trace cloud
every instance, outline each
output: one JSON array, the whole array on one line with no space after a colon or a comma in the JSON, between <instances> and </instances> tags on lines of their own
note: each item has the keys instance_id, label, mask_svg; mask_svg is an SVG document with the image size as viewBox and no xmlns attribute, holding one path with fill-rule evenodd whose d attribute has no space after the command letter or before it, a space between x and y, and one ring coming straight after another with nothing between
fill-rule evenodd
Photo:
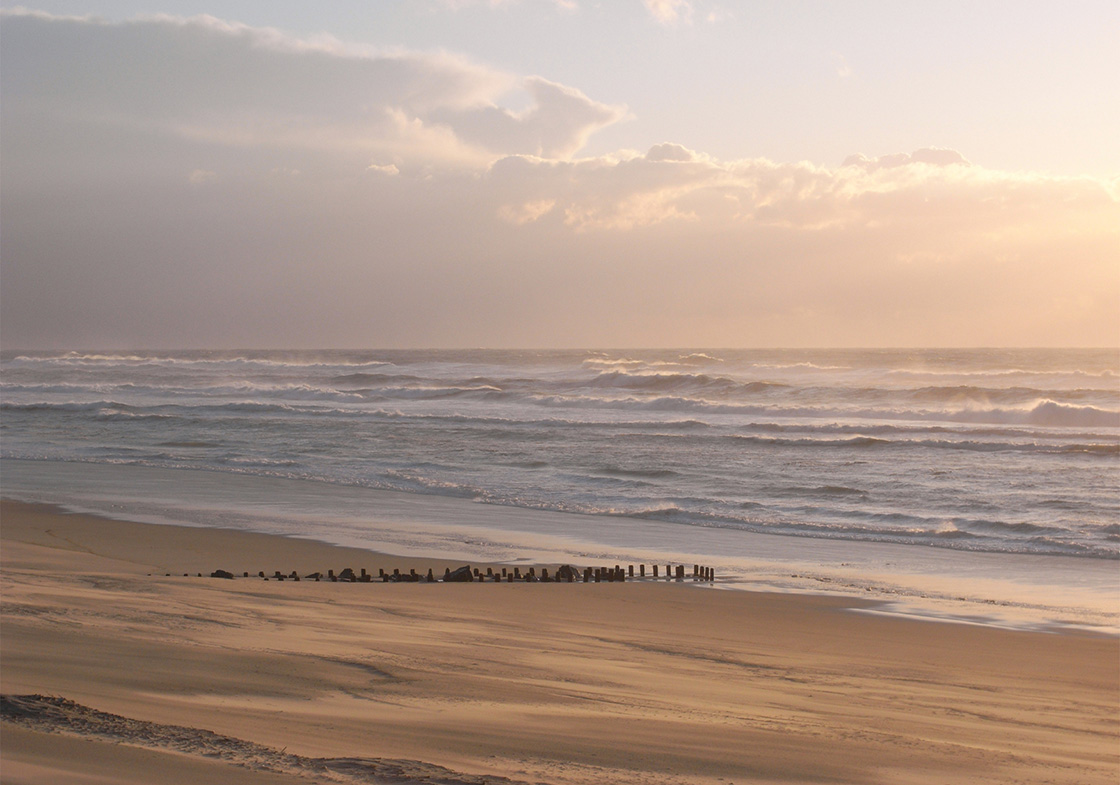
<instances>
[{"instance_id":1,"label":"cloud","mask_svg":"<svg viewBox=\"0 0 1120 785\"><path fill-rule=\"evenodd\" d=\"M533 222L549 212L555 205L555 200L545 199L516 205L502 205L498 210L498 215L502 220L519 225Z\"/></svg>"},{"instance_id":2,"label":"cloud","mask_svg":"<svg viewBox=\"0 0 1120 785\"><path fill-rule=\"evenodd\" d=\"M483 168L499 154L528 153L564 157L578 151L594 131L621 118L626 110L593 101L578 90L535 77L524 79L445 53L382 51L349 45L327 36L299 39L270 28L255 28L206 16L188 18L157 16L120 23L6 11L2 30L5 67L1 75L6 114L46 121L50 119L86 127L169 135L204 144L243 147L301 148L368 159L403 157ZM515 89L526 89L533 104L524 112L514 113L498 108L500 97Z\"/></svg>"},{"instance_id":3,"label":"cloud","mask_svg":"<svg viewBox=\"0 0 1120 785\"><path fill-rule=\"evenodd\" d=\"M460 110L447 110L433 114L433 119L451 126L462 140L491 151L532 155L550 158L566 158L582 148L591 133L626 116L626 107L612 106L593 101L579 91L538 77L525 79L524 87L533 100L532 107L518 114L493 105Z\"/></svg>"},{"instance_id":4,"label":"cloud","mask_svg":"<svg viewBox=\"0 0 1120 785\"><path fill-rule=\"evenodd\" d=\"M848 157L839 167L752 157L724 161L675 141L593 157L580 154L589 135L623 117L625 108L539 76L511 74L447 53L373 50L322 37L307 40L211 18L149 18L121 24L7 11L0 26L0 86L2 329L7 345L343 346L536 345L1069 345L1114 343L1120 305L1120 181L993 170L949 148Z\"/></svg>"},{"instance_id":5,"label":"cloud","mask_svg":"<svg viewBox=\"0 0 1120 785\"><path fill-rule=\"evenodd\" d=\"M501 187L518 188L523 201L555 199L569 226L579 231L619 230L683 220L713 225L773 226L800 231L873 229L886 234L894 227L919 228L914 244L944 245L947 237L979 237L993 233L1033 235L1041 224L1058 233L1066 226L1095 226L1099 232L1120 215L1115 185L1090 178L1049 177L1028 173L1006 173L973 166L956 150L930 148L871 159L855 155L835 169L804 163L775 163L761 158L722 162L698 154L678 144L657 144L645 154L621 159L600 158L560 163L525 157L500 161L491 169L491 176Z\"/></svg>"},{"instance_id":6,"label":"cloud","mask_svg":"<svg viewBox=\"0 0 1120 785\"><path fill-rule=\"evenodd\" d=\"M933 166L948 166L957 165L970 166L969 162L957 151L944 148L923 148L910 153L898 153L886 155L875 158L869 158L861 154L855 154L845 159L842 166L852 166L859 167L867 171L906 166L913 164L927 164Z\"/></svg>"},{"instance_id":7,"label":"cloud","mask_svg":"<svg viewBox=\"0 0 1120 785\"><path fill-rule=\"evenodd\" d=\"M676 23L681 19L690 20L693 8L690 0L643 0L648 11L656 21L664 25L671 25Z\"/></svg>"},{"instance_id":8,"label":"cloud","mask_svg":"<svg viewBox=\"0 0 1120 785\"><path fill-rule=\"evenodd\" d=\"M649 161L667 161L688 162L697 160L697 154L681 145L672 143L663 143L652 147L646 154L645 159Z\"/></svg>"}]
</instances>

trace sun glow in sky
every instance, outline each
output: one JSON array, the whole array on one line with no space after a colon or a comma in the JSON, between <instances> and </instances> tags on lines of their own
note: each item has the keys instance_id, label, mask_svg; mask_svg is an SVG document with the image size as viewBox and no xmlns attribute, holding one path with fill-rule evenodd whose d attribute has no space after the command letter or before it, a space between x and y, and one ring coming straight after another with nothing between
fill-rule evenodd
<instances>
[{"instance_id":1,"label":"sun glow in sky","mask_svg":"<svg viewBox=\"0 0 1120 785\"><path fill-rule=\"evenodd\" d=\"M1115 346L1120 340L1120 23L1116 2L1039 3L707 2L700 0L414 0L322 3L178 0L42 0L0 7L0 338L6 348L148 347L1009 346Z\"/></svg>"}]
</instances>

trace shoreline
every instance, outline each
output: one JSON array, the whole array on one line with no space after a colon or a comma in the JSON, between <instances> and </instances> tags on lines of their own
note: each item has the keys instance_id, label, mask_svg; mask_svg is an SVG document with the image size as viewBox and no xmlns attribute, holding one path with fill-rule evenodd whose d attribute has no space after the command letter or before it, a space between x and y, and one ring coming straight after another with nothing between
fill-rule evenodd
<instances>
[{"instance_id":1,"label":"shoreline","mask_svg":"<svg viewBox=\"0 0 1120 785\"><path fill-rule=\"evenodd\" d=\"M716 588L831 595L880 601L897 614L933 620L958 620L1026 630L1091 629L1120 637L1120 607L1115 562L1081 557L994 553L874 542L825 539L682 525L642 518L607 517L480 503L467 499L239 473L104 464L2 459L5 496L140 522L197 526L316 539L345 546L431 560L527 566L531 564L672 563L714 565L721 578ZM256 573L261 567L232 565L226 569ZM284 565L263 565L269 574Z\"/></svg>"},{"instance_id":2,"label":"shoreline","mask_svg":"<svg viewBox=\"0 0 1120 785\"><path fill-rule=\"evenodd\" d=\"M148 576L154 567L194 574L240 560L274 558L314 570L390 560L403 568L406 559L276 535L115 521L4 501L0 507L3 571L2 689L5 695L50 694L142 725L158 742L163 725L191 728L307 758L420 761L472 776L574 785L594 782L697 783L813 781L927 783L981 779L992 781L1111 783L1120 772L1117 640L1072 630L1056 635L856 614L848 598L744 591L696 591L677 584L341 584ZM3 721L6 782L82 782L83 766L96 757L127 782L151 781L161 766L184 774L220 765L236 783L313 782L314 774L291 767L253 771L236 755L220 762L146 743L138 750L95 735L45 733ZM424 782L417 768L402 781Z\"/></svg>"}]
</instances>

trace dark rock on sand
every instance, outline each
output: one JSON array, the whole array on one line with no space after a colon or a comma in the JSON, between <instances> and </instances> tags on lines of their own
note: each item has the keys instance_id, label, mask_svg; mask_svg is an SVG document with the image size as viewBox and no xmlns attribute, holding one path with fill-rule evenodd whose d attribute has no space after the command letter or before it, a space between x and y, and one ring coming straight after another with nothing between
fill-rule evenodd
<instances>
[{"instance_id":1,"label":"dark rock on sand","mask_svg":"<svg viewBox=\"0 0 1120 785\"><path fill-rule=\"evenodd\" d=\"M468 565L456 569L446 574L444 578L444 582L473 582L474 578L471 567Z\"/></svg>"},{"instance_id":2,"label":"dark rock on sand","mask_svg":"<svg viewBox=\"0 0 1120 785\"><path fill-rule=\"evenodd\" d=\"M580 580L581 578L581 573L579 569L573 566L565 564L560 566L557 570L556 575L557 581L566 582Z\"/></svg>"}]
</instances>

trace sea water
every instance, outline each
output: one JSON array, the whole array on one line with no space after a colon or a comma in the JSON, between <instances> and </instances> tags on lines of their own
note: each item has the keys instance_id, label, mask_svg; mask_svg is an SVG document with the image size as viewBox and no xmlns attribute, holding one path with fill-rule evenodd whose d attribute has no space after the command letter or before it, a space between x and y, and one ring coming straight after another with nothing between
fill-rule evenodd
<instances>
[{"instance_id":1,"label":"sea water","mask_svg":"<svg viewBox=\"0 0 1120 785\"><path fill-rule=\"evenodd\" d=\"M0 357L0 489L5 495L146 520L255 529L404 552L498 559L704 560L736 583L794 589L829 589L943 602L951 615L989 618L1023 610L1038 623L1057 621L1116 628L1120 612L1120 353L1114 350L919 350L475 351L174 352L4 352Z\"/></svg>"}]
</instances>

